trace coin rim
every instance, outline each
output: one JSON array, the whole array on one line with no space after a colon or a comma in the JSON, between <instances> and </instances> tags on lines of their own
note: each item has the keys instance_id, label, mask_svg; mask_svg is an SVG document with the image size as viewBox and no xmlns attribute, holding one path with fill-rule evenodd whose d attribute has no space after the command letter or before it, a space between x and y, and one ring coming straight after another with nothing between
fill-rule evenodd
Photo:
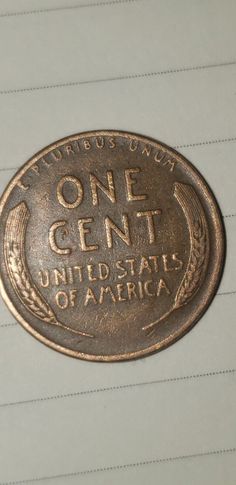
<instances>
[{"instance_id":1,"label":"coin rim","mask_svg":"<svg viewBox=\"0 0 236 485\"><path fill-rule=\"evenodd\" d=\"M13 315L26 330L37 339L49 347L61 353L84 360L99 362L110 362L130 360L146 356L161 350L176 342L195 326L202 316L207 310L214 297L220 282L223 273L226 250L226 242L224 224L220 210L214 195L204 178L188 159L174 149L163 143L150 137L120 130L95 130L93 131L87 131L67 136L58 140L42 149L22 165L9 182L6 187L0 199L0 218L5 204L10 194L17 182L27 170L41 158L51 151L67 143L87 137L110 136L119 136L130 139L136 139L143 142L155 144L159 148L164 149L173 157L173 152L177 161L188 168L197 184L201 183L201 188L205 195L205 199L210 206L211 210L211 214L217 236L216 247L216 259L214 263L214 269L207 290L204 295L199 306L194 310L190 314L185 325L180 327L177 331L162 341L141 350L114 355L98 355L88 354L63 347L48 339L35 330L22 316L18 311L9 297L0 270L0 291L3 299L9 309Z\"/></svg>"}]
</instances>

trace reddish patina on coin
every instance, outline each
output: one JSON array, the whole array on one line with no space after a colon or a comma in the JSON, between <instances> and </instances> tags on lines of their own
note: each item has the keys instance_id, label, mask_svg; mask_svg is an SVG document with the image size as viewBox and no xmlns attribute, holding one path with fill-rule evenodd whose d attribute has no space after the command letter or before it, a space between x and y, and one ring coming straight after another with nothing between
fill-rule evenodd
<instances>
[{"instance_id":1,"label":"reddish patina on coin","mask_svg":"<svg viewBox=\"0 0 236 485\"><path fill-rule=\"evenodd\" d=\"M214 197L202 177L185 158L172 149L151 139L129 133L110 131L98 131L69 136L40 151L19 170L3 194L0 205L0 222L1 290L3 297L13 314L28 331L48 346L72 356L90 360L107 361L136 358L163 348L178 339L194 325L206 309L215 293L221 274L224 256L224 243L222 223Z\"/></svg>"}]
</instances>

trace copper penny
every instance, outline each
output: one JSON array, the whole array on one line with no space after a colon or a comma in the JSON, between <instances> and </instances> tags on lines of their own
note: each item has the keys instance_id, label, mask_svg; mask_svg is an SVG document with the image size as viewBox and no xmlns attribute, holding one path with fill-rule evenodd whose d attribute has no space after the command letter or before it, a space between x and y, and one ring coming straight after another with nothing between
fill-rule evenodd
<instances>
[{"instance_id":1,"label":"copper penny","mask_svg":"<svg viewBox=\"0 0 236 485\"><path fill-rule=\"evenodd\" d=\"M33 156L16 174L4 192L0 204L0 219L1 293L10 310L24 328L45 344L68 355L89 360L112 361L136 358L164 348L184 335L201 317L215 294L222 270L224 255L224 233L220 215L213 195L201 175L184 157L162 143L135 134L115 131L95 131L70 136L54 143Z\"/></svg>"}]
</instances>

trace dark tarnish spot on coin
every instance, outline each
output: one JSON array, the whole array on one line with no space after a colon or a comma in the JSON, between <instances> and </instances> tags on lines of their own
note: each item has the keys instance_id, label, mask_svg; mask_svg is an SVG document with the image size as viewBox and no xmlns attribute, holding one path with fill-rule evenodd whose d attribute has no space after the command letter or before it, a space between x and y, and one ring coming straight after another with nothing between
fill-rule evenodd
<instances>
[{"instance_id":1,"label":"dark tarnish spot on coin","mask_svg":"<svg viewBox=\"0 0 236 485\"><path fill-rule=\"evenodd\" d=\"M72 356L90 360L105 361L123 360L139 357L163 348L177 340L196 323L208 306L216 291L222 270L224 255L224 240L221 219L214 197L202 177L186 159L172 149L151 139L125 132L99 131L70 136L44 149L27 162L14 177L3 194L0 205L1 217L0 247L1 257L1 292L12 313L28 331L48 346Z\"/></svg>"}]
</instances>

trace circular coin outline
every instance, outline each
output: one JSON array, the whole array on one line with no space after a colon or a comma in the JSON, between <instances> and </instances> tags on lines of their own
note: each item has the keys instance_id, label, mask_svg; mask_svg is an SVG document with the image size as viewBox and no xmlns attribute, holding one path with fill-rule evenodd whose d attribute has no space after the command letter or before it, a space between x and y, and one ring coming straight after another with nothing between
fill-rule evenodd
<instances>
[{"instance_id":1,"label":"circular coin outline","mask_svg":"<svg viewBox=\"0 0 236 485\"><path fill-rule=\"evenodd\" d=\"M18 311L9 297L6 291L1 271L0 272L0 289L1 295L5 303L13 315L22 326L35 338L49 347L57 351L66 355L84 360L98 362L112 362L127 361L146 356L162 350L171 345L181 338L193 328L207 310L213 299L220 283L223 271L226 254L226 240L223 219L217 202L211 189L201 174L188 159L174 149L156 139L146 136L130 132L119 130L103 130L87 131L67 136L62 138L40 150L20 167L7 185L0 199L0 218L6 202L16 184L29 168L33 165L41 158L47 155L50 151L54 150L67 143L85 138L85 137L118 136L132 140L154 144L157 149L164 149L170 156L174 155L176 159L191 175L196 185L200 184L206 200L211 209L211 214L214 224L217 237L216 245L217 249L214 264L214 269L207 290L201 299L201 303L190 314L186 323L162 341L141 350L115 355L96 355L75 351L57 344L43 336L33 328L22 316Z\"/></svg>"}]
</instances>

